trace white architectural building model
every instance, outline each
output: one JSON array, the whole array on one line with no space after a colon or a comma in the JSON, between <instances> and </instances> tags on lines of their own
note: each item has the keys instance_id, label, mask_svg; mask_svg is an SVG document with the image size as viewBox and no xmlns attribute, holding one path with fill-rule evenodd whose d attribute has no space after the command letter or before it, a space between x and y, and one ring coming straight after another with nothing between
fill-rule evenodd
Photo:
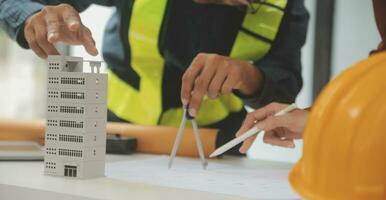
<instances>
[{"instance_id":1,"label":"white architectural building model","mask_svg":"<svg viewBox=\"0 0 386 200\"><path fill-rule=\"evenodd\" d=\"M46 149L44 163L45 167L43 172L47 175L86 178L98 177L104 175L105 166L106 132L106 126L107 110L106 106L107 86L107 74L103 74L99 73L101 62L87 61L91 68L91 73L83 73L83 59L79 57L57 56L48 56L48 63L47 98L47 126L45 136L45 145Z\"/></svg>"}]
</instances>

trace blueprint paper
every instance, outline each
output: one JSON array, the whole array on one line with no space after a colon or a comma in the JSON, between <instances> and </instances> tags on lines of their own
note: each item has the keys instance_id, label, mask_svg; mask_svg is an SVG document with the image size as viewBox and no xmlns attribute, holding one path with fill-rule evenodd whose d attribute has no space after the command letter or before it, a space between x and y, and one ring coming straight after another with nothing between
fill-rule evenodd
<instances>
[{"instance_id":1,"label":"blueprint paper","mask_svg":"<svg viewBox=\"0 0 386 200\"><path fill-rule=\"evenodd\" d=\"M164 156L157 156L157 157L140 160L127 161L123 161L107 164L106 176L112 178L127 181L133 183L140 183L192 190L231 195L255 199L299 199L299 196L291 189L287 180L288 170L280 169L264 170L244 168L227 164L221 164L210 162L206 171L202 169L200 160L196 159L183 158L177 157L172 168L168 170L168 157Z\"/></svg>"}]
</instances>

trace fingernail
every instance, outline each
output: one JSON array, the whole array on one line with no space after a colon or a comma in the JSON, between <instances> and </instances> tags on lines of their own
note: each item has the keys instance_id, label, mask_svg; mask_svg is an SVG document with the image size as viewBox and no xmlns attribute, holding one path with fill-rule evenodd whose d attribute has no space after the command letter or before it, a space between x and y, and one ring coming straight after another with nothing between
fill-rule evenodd
<instances>
[{"instance_id":1,"label":"fingernail","mask_svg":"<svg viewBox=\"0 0 386 200\"><path fill-rule=\"evenodd\" d=\"M194 108L190 108L189 110L189 114L194 117L196 116L196 110Z\"/></svg>"},{"instance_id":2,"label":"fingernail","mask_svg":"<svg viewBox=\"0 0 386 200\"><path fill-rule=\"evenodd\" d=\"M184 98L181 99L183 105L186 106L188 104L188 100Z\"/></svg>"},{"instance_id":3,"label":"fingernail","mask_svg":"<svg viewBox=\"0 0 386 200\"><path fill-rule=\"evenodd\" d=\"M48 36L47 36L49 40L54 36L54 32L48 32Z\"/></svg>"},{"instance_id":4,"label":"fingernail","mask_svg":"<svg viewBox=\"0 0 386 200\"><path fill-rule=\"evenodd\" d=\"M74 28L75 28L75 26L79 24L79 23L75 21L71 21L70 23L69 21L69 25L71 29Z\"/></svg>"},{"instance_id":5,"label":"fingernail","mask_svg":"<svg viewBox=\"0 0 386 200\"><path fill-rule=\"evenodd\" d=\"M282 141L287 139L285 138L287 137L280 137L280 141L281 139Z\"/></svg>"},{"instance_id":6,"label":"fingernail","mask_svg":"<svg viewBox=\"0 0 386 200\"><path fill-rule=\"evenodd\" d=\"M77 22L75 21L70 21L69 24L71 26L77 25Z\"/></svg>"},{"instance_id":7,"label":"fingernail","mask_svg":"<svg viewBox=\"0 0 386 200\"><path fill-rule=\"evenodd\" d=\"M99 54L99 51L95 48L94 47L95 56Z\"/></svg>"},{"instance_id":8,"label":"fingernail","mask_svg":"<svg viewBox=\"0 0 386 200\"><path fill-rule=\"evenodd\" d=\"M235 136L238 137L239 133L240 132L236 132Z\"/></svg>"}]
</instances>

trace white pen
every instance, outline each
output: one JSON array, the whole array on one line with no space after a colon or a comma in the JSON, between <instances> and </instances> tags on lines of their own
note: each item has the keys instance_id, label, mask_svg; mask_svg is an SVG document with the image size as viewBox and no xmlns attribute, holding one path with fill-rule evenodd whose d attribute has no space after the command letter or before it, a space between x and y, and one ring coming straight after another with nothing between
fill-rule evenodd
<instances>
[{"instance_id":1,"label":"white pen","mask_svg":"<svg viewBox=\"0 0 386 200\"><path fill-rule=\"evenodd\" d=\"M255 126L253 127L240 136L232 140L218 148L208 157L215 157L219 155L220 155L233 147L242 142L248 138L256 134L261 134L265 132L262 130L260 130ZM281 110L274 115L275 116L280 116L292 111L293 110L297 108L297 107L294 103Z\"/></svg>"}]
</instances>

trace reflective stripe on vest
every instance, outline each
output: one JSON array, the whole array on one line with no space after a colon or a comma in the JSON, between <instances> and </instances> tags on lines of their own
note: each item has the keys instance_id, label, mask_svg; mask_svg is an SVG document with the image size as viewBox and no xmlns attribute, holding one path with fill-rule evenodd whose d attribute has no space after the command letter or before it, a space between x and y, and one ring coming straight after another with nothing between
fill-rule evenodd
<instances>
[{"instance_id":1,"label":"reflective stripe on vest","mask_svg":"<svg viewBox=\"0 0 386 200\"><path fill-rule=\"evenodd\" d=\"M162 111L162 79L164 67L164 61L158 49L158 40L165 10L167 4L167 0L135 0L130 21L129 34L129 40L131 52L131 66L140 78L140 83L139 90L135 89L121 79L111 71L109 70L108 109L120 118L134 123L146 125L160 125L177 126L182 116L182 108L174 108ZM244 19L241 29L236 38L231 52L230 57L247 60L257 60L264 56L269 50L272 45L269 41L273 41L278 31L284 12L283 12L288 0L268 0L262 4L255 3L254 5L259 10L254 14L247 14ZM196 119L199 125L208 125L222 120L228 116L230 112L239 112L243 107L243 103L239 98L232 94L213 100L206 97L202 103Z\"/></svg>"}]
</instances>

